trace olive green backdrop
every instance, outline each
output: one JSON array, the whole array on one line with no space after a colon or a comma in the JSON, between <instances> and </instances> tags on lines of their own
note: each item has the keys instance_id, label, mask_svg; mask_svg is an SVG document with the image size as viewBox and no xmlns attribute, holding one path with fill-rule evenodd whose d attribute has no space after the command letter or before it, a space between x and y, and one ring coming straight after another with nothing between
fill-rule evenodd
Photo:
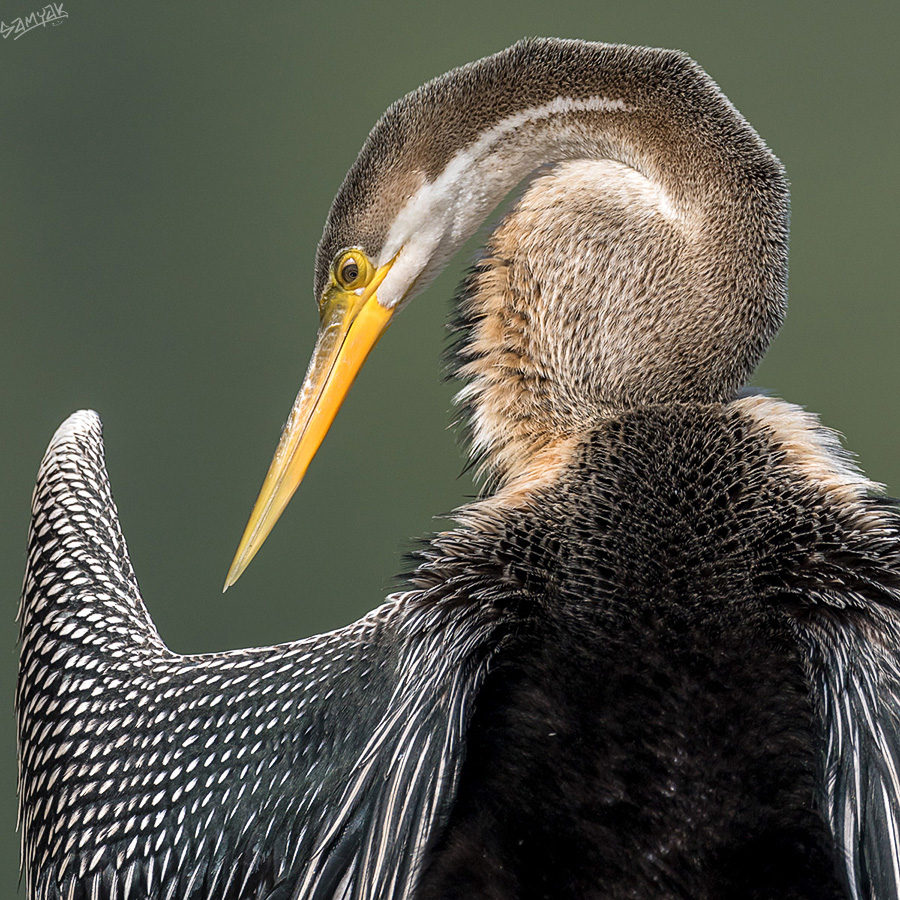
<instances>
[{"instance_id":1,"label":"olive green backdrop","mask_svg":"<svg viewBox=\"0 0 900 900\"><path fill-rule=\"evenodd\" d=\"M526 35L551 35L682 48L701 62L785 162L793 185L791 309L787 324L753 383L819 412L827 424L841 430L871 476L900 491L900 392L898 276L898 118L900 3L723 2L487 0L420 4L308 2L161 4L63 0L68 20L0 41L0 554L0 896L12 896L16 879L14 728L15 615L32 483L44 446L61 420L75 408L91 406L104 418L109 468L124 530L148 606L165 640L177 651L194 652L284 641L342 625L379 603L404 565L400 554L473 491L449 424L453 387L442 382L440 359L452 294L476 242L402 315L376 350L286 515L239 584L223 597L220 586L308 360L317 318L311 290L313 252L332 196L376 117L392 100L446 69L493 52ZM0 17L6 22L39 8L42 0L1 0Z\"/></svg>"}]
</instances>

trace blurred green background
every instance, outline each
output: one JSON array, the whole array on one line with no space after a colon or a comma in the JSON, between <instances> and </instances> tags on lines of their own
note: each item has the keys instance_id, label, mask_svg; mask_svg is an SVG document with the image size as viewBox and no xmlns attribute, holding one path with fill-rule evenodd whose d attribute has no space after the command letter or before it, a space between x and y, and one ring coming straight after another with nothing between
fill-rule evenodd
<instances>
[{"instance_id":1,"label":"blurred green background","mask_svg":"<svg viewBox=\"0 0 900 900\"><path fill-rule=\"evenodd\" d=\"M173 650L192 652L280 642L344 624L376 605L405 566L400 554L473 491L448 422L453 387L440 380L446 318L461 272L477 246L475 241L393 327L369 362L290 509L240 583L223 597L220 586L308 360L317 319L311 288L313 254L331 198L375 119L390 102L427 79L530 35L551 35L682 48L705 67L784 161L793 185L791 308L787 323L754 383L819 412L826 424L841 430L871 476L900 491L900 366L898 362L898 116L900 4L796 2L555 2L543 0L474 0L436 4L309 2L154 4L64 0L67 21L0 42L0 422L0 578L0 894L11 897L16 878L14 727L15 614L33 479L45 445L60 421L75 408L91 406L104 418L109 471L133 561L152 615ZM1 2L0 17L7 22L41 7L35 2Z\"/></svg>"}]
</instances>

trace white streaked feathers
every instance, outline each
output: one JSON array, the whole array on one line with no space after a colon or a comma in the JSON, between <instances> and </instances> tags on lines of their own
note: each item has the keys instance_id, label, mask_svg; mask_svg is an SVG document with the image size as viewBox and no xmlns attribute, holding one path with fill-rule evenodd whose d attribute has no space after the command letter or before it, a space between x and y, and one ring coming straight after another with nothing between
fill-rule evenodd
<instances>
[{"instance_id":1,"label":"white streaked feathers","mask_svg":"<svg viewBox=\"0 0 900 900\"><path fill-rule=\"evenodd\" d=\"M808 648L813 689L823 714L819 725L824 739L820 780L824 812L844 861L847 886L854 900L896 900L900 895L900 727L900 668L892 648L900 644L900 617L887 609L873 615L871 608L863 630L825 617L797 628ZM847 603L854 607L859 598L847 597Z\"/></svg>"},{"instance_id":2,"label":"white streaked feathers","mask_svg":"<svg viewBox=\"0 0 900 900\"><path fill-rule=\"evenodd\" d=\"M100 900L187 895L201 884L212 899L239 879L246 886L262 867L273 867L272 878L298 877L298 897L406 898L433 827L457 776L467 703L482 674L489 624L478 625L477 610L462 604L452 616L438 614L415 590L395 597L352 626L290 645L199 656L179 656L165 648L144 609L122 539L103 466L99 419L83 411L69 418L52 442L39 476L21 621L22 649L19 696L20 819L25 879L30 900L55 900L76 894L79 884Z\"/></svg>"}]
</instances>

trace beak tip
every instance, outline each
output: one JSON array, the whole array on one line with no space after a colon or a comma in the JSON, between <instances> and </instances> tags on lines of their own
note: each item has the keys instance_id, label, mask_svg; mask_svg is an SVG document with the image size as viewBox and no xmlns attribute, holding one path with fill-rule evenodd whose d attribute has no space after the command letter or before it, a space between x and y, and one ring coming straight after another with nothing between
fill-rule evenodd
<instances>
[{"instance_id":1,"label":"beak tip","mask_svg":"<svg viewBox=\"0 0 900 900\"><path fill-rule=\"evenodd\" d=\"M227 574L222 591L223 594L238 581L250 561L245 552L240 552L245 548L241 547L238 551L233 560Z\"/></svg>"}]
</instances>

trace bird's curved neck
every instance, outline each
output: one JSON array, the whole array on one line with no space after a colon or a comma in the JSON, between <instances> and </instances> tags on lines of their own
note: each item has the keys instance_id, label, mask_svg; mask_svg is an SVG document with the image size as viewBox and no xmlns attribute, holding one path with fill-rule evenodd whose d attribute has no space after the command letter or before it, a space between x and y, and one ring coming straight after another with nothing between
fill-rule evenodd
<instances>
[{"instance_id":1,"label":"bird's curved neck","mask_svg":"<svg viewBox=\"0 0 900 900\"><path fill-rule=\"evenodd\" d=\"M787 259L787 191L780 163L715 86L694 63L646 50L645 71L635 78L635 57L610 51L602 74L581 72L571 93L515 109L483 129L476 139L454 153L436 178L423 184L395 221L384 248L387 255L404 245L398 263L416 267L429 259L426 281L512 187L546 163L489 240L485 255L466 285L461 306L466 335L461 343L459 373L470 381L459 397L469 410L474 450L497 480L506 481L535 466L536 456L594 427L608 415L646 403L715 402L731 399L756 366L783 318ZM427 225L411 238L403 214Z\"/></svg>"},{"instance_id":2,"label":"bird's curved neck","mask_svg":"<svg viewBox=\"0 0 900 900\"><path fill-rule=\"evenodd\" d=\"M527 463L540 448L583 432L609 413L647 403L722 401L733 397L755 367L782 320L786 294L788 194L781 164L703 70L680 52L572 41L531 40L436 79L392 106L374 129L334 202L319 249L317 278L321 287L336 250L356 244L372 251L378 266L391 266L378 291L378 302L392 309L422 291L509 191L535 172L538 176L489 240L486 258L468 284L463 304L468 341L462 352L462 374L472 380L462 397L471 408L476 452L486 456L494 475L507 480L512 462Z\"/></svg>"}]
</instances>

